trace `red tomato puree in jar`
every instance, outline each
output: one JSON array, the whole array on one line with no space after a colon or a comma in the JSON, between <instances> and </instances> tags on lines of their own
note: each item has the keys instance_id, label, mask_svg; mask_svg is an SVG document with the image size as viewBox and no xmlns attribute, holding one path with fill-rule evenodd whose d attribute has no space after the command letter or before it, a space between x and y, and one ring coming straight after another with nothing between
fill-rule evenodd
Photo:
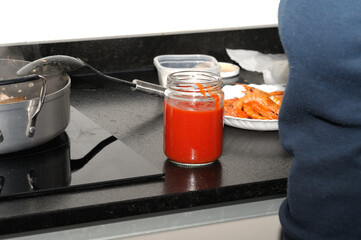
<instances>
[{"instance_id":1,"label":"red tomato puree in jar","mask_svg":"<svg viewBox=\"0 0 361 240\"><path fill-rule=\"evenodd\" d=\"M222 152L223 126L223 107L220 107L218 103L212 102L200 102L182 101L171 99L165 102L164 111L165 122L164 131L164 152L168 158L176 162L187 164L203 164L210 163L216 160L221 156Z\"/></svg>"}]
</instances>

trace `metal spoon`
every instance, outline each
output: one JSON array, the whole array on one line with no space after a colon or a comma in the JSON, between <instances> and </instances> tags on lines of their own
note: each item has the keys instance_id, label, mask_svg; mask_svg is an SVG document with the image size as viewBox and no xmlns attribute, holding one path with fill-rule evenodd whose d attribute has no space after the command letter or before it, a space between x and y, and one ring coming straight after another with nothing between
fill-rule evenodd
<instances>
[{"instance_id":1,"label":"metal spoon","mask_svg":"<svg viewBox=\"0 0 361 240\"><path fill-rule=\"evenodd\" d=\"M146 93L157 96L164 97L165 87L136 79L131 82L121 79L106 75L102 73L96 69L80 59L69 56L63 55L55 55L42 58L29 63L18 70L17 74L21 76L32 74L53 75L51 74L67 73L72 72L81 68L87 68L89 69L98 76L105 79L115 81L131 86L133 90L139 90Z\"/></svg>"}]
</instances>

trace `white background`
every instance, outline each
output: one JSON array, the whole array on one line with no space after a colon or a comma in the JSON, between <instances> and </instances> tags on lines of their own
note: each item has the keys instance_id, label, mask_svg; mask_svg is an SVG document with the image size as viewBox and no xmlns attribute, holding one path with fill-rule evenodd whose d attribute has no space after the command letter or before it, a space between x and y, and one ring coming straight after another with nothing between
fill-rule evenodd
<instances>
[{"instance_id":1,"label":"white background","mask_svg":"<svg viewBox=\"0 0 361 240\"><path fill-rule=\"evenodd\" d=\"M206 0L130 0L126 1L120 0L57 0L8 0L1 2L0 7L2 15L2 21L0 35L0 46L45 42L54 42L95 39L140 36L148 36L183 33L208 31L231 30L277 26L277 15L279 0L224 0L216 1Z\"/></svg>"}]
</instances>

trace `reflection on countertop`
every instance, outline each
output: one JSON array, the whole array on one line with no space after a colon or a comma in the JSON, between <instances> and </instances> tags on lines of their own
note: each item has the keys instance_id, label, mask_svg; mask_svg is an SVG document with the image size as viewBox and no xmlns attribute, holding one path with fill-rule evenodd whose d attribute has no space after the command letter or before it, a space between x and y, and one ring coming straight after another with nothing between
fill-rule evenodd
<instances>
[{"instance_id":1,"label":"reflection on countertop","mask_svg":"<svg viewBox=\"0 0 361 240\"><path fill-rule=\"evenodd\" d=\"M209 165L204 166L200 167L185 167L178 165L174 163L168 159L164 163L164 173L166 174L165 183L164 181L165 186L164 188L165 194L180 192L195 191L204 189L215 188L222 186L222 163L218 160Z\"/></svg>"}]
</instances>

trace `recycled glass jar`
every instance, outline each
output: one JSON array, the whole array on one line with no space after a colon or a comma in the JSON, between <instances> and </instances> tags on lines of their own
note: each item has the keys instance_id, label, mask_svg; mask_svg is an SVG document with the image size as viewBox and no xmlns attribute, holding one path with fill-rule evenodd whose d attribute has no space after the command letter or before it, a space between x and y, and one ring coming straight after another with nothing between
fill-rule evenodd
<instances>
[{"instance_id":1,"label":"recycled glass jar","mask_svg":"<svg viewBox=\"0 0 361 240\"><path fill-rule=\"evenodd\" d=\"M164 153L170 160L180 165L193 166L200 166L210 164L217 160L222 155L223 139L223 116L224 94L222 90L222 79L217 75L209 72L193 71L171 73L168 77L167 86L165 93L164 108Z\"/></svg>"}]
</instances>

